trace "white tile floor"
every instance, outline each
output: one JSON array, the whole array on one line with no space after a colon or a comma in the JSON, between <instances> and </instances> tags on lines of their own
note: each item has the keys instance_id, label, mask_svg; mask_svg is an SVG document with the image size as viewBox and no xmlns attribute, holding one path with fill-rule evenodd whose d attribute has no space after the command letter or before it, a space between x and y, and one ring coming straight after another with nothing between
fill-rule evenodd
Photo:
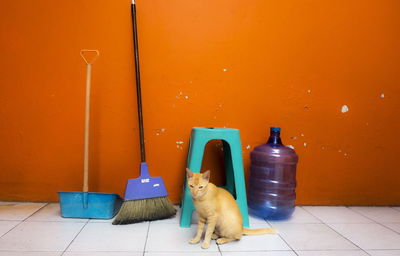
<instances>
[{"instance_id":1,"label":"white tile floor","mask_svg":"<svg viewBox=\"0 0 400 256\"><path fill-rule=\"evenodd\" d=\"M79 219L65 219L60 217L58 204L32 203L20 203L0 202L0 256L122 256L182 256L186 255L223 256L259 256L263 255L272 256L400 256L400 207L297 207L293 216L290 220L279 222L270 222L253 218L249 219L252 228L273 226L279 230L279 234L255 236L244 236L240 241L217 246L214 241L208 250L201 249L199 245L190 245L187 241L195 235L196 228L195 224L188 228L180 228L178 219L179 215L172 219L119 226L111 225L111 220Z\"/></svg>"}]
</instances>

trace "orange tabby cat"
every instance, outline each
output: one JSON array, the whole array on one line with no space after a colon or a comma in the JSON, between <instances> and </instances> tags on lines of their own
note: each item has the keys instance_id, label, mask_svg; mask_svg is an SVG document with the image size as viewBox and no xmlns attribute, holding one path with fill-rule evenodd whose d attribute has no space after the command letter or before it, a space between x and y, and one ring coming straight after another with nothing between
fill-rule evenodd
<instances>
[{"instance_id":1,"label":"orange tabby cat","mask_svg":"<svg viewBox=\"0 0 400 256\"><path fill-rule=\"evenodd\" d=\"M191 193L195 208L199 216L199 219L197 233L195 237L188 242L194 244L199 243L202 235L205 224L207 221L207 227L204 240L201 246L204 250L210 246L211 239L216 239L217 244L223 244L235 240L239 240L242 235L254 235L261 234L276 233L276 230L271 228L255 229L247 229L243 228L242 217L238 206L232 195L224 189L220 188L209 182L210 175L210 171L206 171L205 173L194 173L190 170L186 168L187 174L187 183Z\"/></svg>"}]
</instances>

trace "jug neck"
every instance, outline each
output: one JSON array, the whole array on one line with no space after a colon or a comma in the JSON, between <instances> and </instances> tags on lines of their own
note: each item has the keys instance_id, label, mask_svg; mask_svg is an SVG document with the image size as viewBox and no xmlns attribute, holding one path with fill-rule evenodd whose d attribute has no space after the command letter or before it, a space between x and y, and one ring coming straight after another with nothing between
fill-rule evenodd
<instances>
[{"instance_id":1,"label":"jug neck","mask_svg":"<svg viewBox=\"0 0 400 256\"><path fill-rule=\"evenodd\" d=\"M272 146L281 146L283 145L280 137L280 128L278 127L271 127L270 132L270 136L267 142L267 144L271 145Z\"/></svg>"}]
</instances>

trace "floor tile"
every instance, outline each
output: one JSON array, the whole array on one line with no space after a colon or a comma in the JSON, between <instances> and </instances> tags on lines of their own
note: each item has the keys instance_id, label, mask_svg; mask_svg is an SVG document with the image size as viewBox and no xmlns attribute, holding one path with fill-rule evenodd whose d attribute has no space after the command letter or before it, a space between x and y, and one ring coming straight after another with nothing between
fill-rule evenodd
<instances>
[{"instance_id":1,"label":"floor tile","mask_svg":"<svg viewBox=\"0 0 400 256\"><path fill-rule=\"evenodd\" d=\"M258 252L250 251L242 251L240 252L222 252L222 256L296 256L296 254L292 251L262 251Z\"/></svg>"},{"instance_id":2,"label":"floor tile","mask_svg":"<svg viewBox=\"0 0 400 256\"><path fill-rule=\"evenodd\" d=\"M357 224L348 223L344 224L328 224L335 230L350 240L358 246L363 249L400 249L400 234L397 233L379 224L373 223Z\"/></svg>"},{"instance_id":3,"label":"floor tile","mask_svg":"<svg viewBox=\"0 0 400 256\"><path fill-rule=\"evenodd\" d=\"M144 256L187 256L188 254L188 252L145 252ZM201 251L203 252L190 252L189 256L221 256L221 253L219 252L210 252L206 250Z\"/></svg>"},{"instance_id":4,"label":"floor tile","mask_svg":"<svg viewBox=\"0 0 400 256\"><path fill-rule=\"evenodd\" d=\"M268 225L268 222L266 220L256 217L250 216L249 214L249 220L250 228L251 228L256 225L263 224Z\"/></svg>"},{"instance_id":5,"label":"floor tile","mask_svg":"<svg viewBox=\"0 0 400 256\"><path fill-rule=\"evenodd\" d=\"M86 222L89 220L87 219L69 218L65 218L61 217L60 209L60 205L57 203L50 203L39 210L33 214L33 215L26 219L26 221L55 221L76 222Z\"/></svg>"},{"instance_id":6,"label":"floor tile","mask_svg":"<svg viewBox=\"0 0 400 256\"><path fill-rule=\"evenodd\" d=\"M109 252L66 252L61 256L143 256L143 252L113 252L107 251Z\"/></svg>"},{"instance_id":7,"label":"floor tile","mask_svg":"<svg viewBox=\"0 0 400 256\"><path fill-rule=\"evenodd\" d=\"M278 234L266 234L264 235L256 235L244 236L238 241L234 241L225 244L219 245L220 250L224 252L229 251L235 252L236 251L249 251L250 247L252 251L256 251L279 250L291 250L289 246L285 242Z\"/></svg>"},{"instance_id":8,"label":"floor tile","mask_svg":"<svg viewBox=\"0 0 400 256\"><path fill-rule=\"evenodd\" d=\"M49 222L24 222L0 238L0 251L61 251L65 250L84 225L84 223Z\"/></svg>"},{"instance_id":9,"label":"floor tile","mask_svg":"<svg viewBox=\"0 0 400 256\"><path fill-rule=\"evenodd\" d=\"M279 230L278 231L283 238L293 249L298 250L331 250L354 249L358 249L356 246L347 240L330 228L324 224L311 224L289 223L275 223L271 225Z\"/></svg>"},{"instance_id":10,"label":"floor tile","mask_svg":"<svg viewBox=\"0 0 400 256\"><path fill-rule=\"evenodd\" d=\"M115 218L115 217L111 219L88 219L88 223L105 223L112 224L112 223Z\"/></svg>"},{"instance_id":11,"label":"floor tile","mask_svg":"<svg viewBox=\"0 0 400 256\"><path fill-rule=\"evenodd\" d=\"M19 221L0 221L0 237L2 236L10 230L16 226L21 222Z\"/></svg>"},{"instance_id":12,"label":"floor tile","mask_svg":"<svg viewBox=\"0 0 400 256\"><path fill-rule=\"evenodd\" d=\"M68 251L113 251L117 252L124 251L143 251L146 240L149 222L125 225L113 225L109 223L87 223L86 225L68 248Z\"/></svg>"},{"instance_id":13,"label":"floor tile","mask_svg":"<svg viewBox=\"0 0 400 256\"><path fill-rule=\"evenodd\" d=\"M301 207L297 206L293 214L290 219L281 221L267 221L270 223L321 223L321 221L305 210Z\"/></svg>"},{"instance_id":14,"label":"floor tile","mask_svg":"<svg viewBox=\"0 0 400 256\"><path fill-rule=\"evenodd\" d=\"M303 207L304 209L321 220L325 223L373 223L373 221L354 211L353 211L346 207L339 207L319 206L310 206L306 207Z\"/></svg>"},{"instance_id":15,"label":"floor tile","mask_svg":"<svg viewBox=\"0 0 400 256\"><path fill-rule=\"evenodd\" d=\"M300 256L367 256L369 255L365 252L361 250L333 250L329 251L296 251L297 255Z\"/></svg>"},{"instance_id":16,"label":"floor tile","mask_svg":"<svg viewBox=\"0 0 400 256\"><path fill-rule=\"evenodd\" d=\"M170 223L179 224L180 222L181 211L180 207L175 205L174 207L178 210L177 211L176 215L170 218L161 220L153 221L154 222ZM192 219L191 223L193 224L197 224L197 216L196 212L193 212Z\"/></svg>"},{"instance_id":17,"label":"floor tile","mask_svg":"<svg viewBox=\"0 0 400 256\"><path fill-rule=\"evenodd\" d=\"M6 251L0 251L0 256L61 256L62 254L62 252L24 252Z\"/></svg>"},{"instance_id":18,"label":"floor tile","mask_svg":"<svg viewBox=\"0 0 400 256\"><path fill-rule=\"evenodd\" d=\"M396 222L400 223L400 211L398 211L390 207L350 207L350 209L355 211L375 221L380 223L391 222Z\"/></svg>"},{"instance_id":19,"label":"floor tile","mask_svg":"<svg viewBox=\"0 0 400 256\"><path fill-rule=\"evenodd\" d=\"M23 220L30 216L31 215L41 208L47 204L43 203L26 203L4 202L0 202L0 220Z\"/></svg>"},{"instance_id":20,"label":"floor tile","mask_svg":"<svg viewBox=\"0 0 400 256\"><path fill-rule=\"evenodd\" d=\"M400 233L400 223L382 223L382 225L383 225L398 233Z\"/></svg>"},{"instance_id":21,"label":"floor tile","mask_svg":"<svg viewBox=\"0 0 400 256\"><path fill-rule=\"evenodd\" d=\"M158 221L156 222L151 222L146 246L146 252L173 252L188 251L192 252L201 251L205 252L201 247L202 240L199 244L189 244L189 240L195 236L197 228L197 225L193 225L189 228L180 228L178 224L169 223L165 223ZM216 241L212 241L210 247L206 251L218 251L218 248L215 242Z\"/></svg>"},{"instance_id":22,"label":"floor tile","mask_svg":"<svg viewBox=\"0 0 400 256\"><path fill-rule=\"evenodd\" d=\"M367 252L372 256L400 256L400 250L368 250Z\"/></svg>"},{"instance_id":23,"label":"floor tile","mask_svg":"<svg viewBox=\"0 0 400 256\"><path fill-rule=\"evenodd\" d=\"M400 211L400 207L391 207L394 209L398 211Z\"/></svg>"}]
</instances>

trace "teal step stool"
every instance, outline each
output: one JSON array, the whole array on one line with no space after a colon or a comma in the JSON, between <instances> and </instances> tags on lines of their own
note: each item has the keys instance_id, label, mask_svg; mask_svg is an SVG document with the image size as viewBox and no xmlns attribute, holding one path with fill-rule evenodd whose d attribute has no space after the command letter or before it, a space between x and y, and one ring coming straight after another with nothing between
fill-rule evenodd
<instances>
[{"instance_id":1,"label":"teal step stool","mask_svg":"<svg viewBox=\"0 0 400 256\"><path fill-rule=\"evenodd\" d=\"M227 190L235 197L243 218L243 226L247 228L249 227L248 213L246 193L241 146L240 134L238 129L222 128L192 127L187 165L187 168L196 173L200 173L205 147L210 140L223 140L223 147L226 172L226 187L223 187ZM183 196L181 203L180 227L190 227L192 215L194 207L190 192L188 188L185 180Z\"/></svg>"}]
</instances>

